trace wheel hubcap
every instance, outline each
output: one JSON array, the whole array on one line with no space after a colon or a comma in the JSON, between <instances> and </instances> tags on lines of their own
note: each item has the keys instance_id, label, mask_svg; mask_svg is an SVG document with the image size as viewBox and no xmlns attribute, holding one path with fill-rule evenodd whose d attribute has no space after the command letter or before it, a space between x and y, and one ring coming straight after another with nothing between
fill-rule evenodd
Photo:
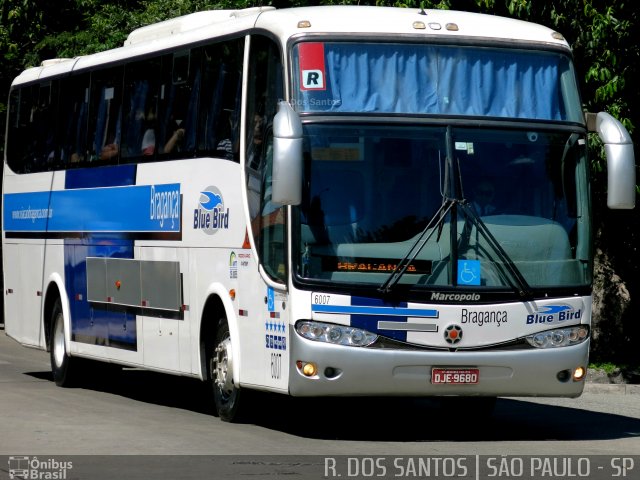
<instances>
[{"instance_id":1,"label":"wheel hubcap","mask_svg":"<svg viewBox=\"0 0 640 480\"><path fill-rule=\"evenodd\" d=\"M60 313L56 319L56 324L54 332L54 336L52 344L53 352L54 359L57 367L61 367L63 363L66 352L65 353L64 333L62 313L61 315Z\"/></svg>"},{"instance_id":2,"label":"wheel hubcap","mask_svg":"<svg viewBox=\"0 0 640 480\"><path fill-rule=\"evenodd\" d=\"M233 382L233 361L230 338L226 338L217 346L213 360L213 367L212 371L215 372L215 384L222 392L228 394L232 393L234 387Z\"/></svg>"}]
</instances>

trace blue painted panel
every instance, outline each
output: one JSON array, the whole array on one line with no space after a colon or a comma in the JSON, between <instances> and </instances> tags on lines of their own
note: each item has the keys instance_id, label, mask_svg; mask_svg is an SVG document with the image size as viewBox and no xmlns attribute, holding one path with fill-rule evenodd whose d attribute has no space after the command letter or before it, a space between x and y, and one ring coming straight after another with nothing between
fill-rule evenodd
<instances>
[{"instance_id":1,"label":"blue painted panel","mask_svg":"<svg viewBox=\"0 0 640 480\"><path fill-rule=\"evenodd\" d=\"M357 309L363 313L351 314L351 326L364 329L377 334L405 342L407 341L407 331L400 331L386 330L382 331L378 330L378 321L402 322L406 323L408 319L406 315L388 314L365 314L367 308L363 309ZM359 306L372 308L372 312L381 313L392 308L399 308L401 312L407 309L407 302L402 302L395 304L391 304L380 299L375 299L363 297L354 297L351 298L352 306Z\"/></svg>"},{"instance_id":2,"label":"blue painted panel","mask_svg":"<svg viewBox=\"0 0 640 480\"><path fill-rule=\"evenodd\" d=\"M6 231L21 232L180 232L180 184L163 184L161 185L124 186L65 190L8 194L4 195L4 222Z\"/></svg>"},{"instance_id":3,"label":"blue painted panel","mask_svg":"<svg viewBox=\"0 0 640 480\"><path fill-rule=\"evenodd\" d=\"M132 350L137 350L137 337L135 315L121 309L116 309L107 305L90 305L87 300L86 257L133 258L134 242L123 233L112 233L102 232L98 229L80 239L65 239L65 279L68 291L72 318L72 334L77 341ZM135 169L128 165L121 167L113 167L89 170L74 170L66 173L65 191L61 192L67 195L73 192L93 199L92 208L86 208L85 224L94 228L106 220L102 216L115 217L109 207L115 202L123 199L119 191L131 191L137 187L127 186L135 184ZM99 188L104 192L112 192L116 196L102 206L94 202L100 190L82 190L83 189ZM146 214L149 218L149 197L145 197ZM73 224L72 215L65 215L66 221L69 225ZM127 209L140 210L140 208L132 208L132 204L124 204ZM65 197L76 201L81 197ZM67 209L70 214L75 209Z\"/></svg>"}]
</instances>

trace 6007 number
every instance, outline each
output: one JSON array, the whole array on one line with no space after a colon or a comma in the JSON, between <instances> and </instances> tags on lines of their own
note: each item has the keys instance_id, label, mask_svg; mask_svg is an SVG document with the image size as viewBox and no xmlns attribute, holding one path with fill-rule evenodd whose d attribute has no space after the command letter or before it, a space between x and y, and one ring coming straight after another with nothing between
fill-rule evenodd
<instances>
[{"instance_id":1,"label":"6007 number","mask_svg":"<svg viewBox=\"0 0 640 480\"><path fill-rule=\"evenodd\" d=\"M330 295L326 294L313 293L312 298L312 303L315 305L329 305L330 301Z\"/></svg>"},{"instance_id":2,"label":"6007 number","mask_svg":"<svg viewBox=\"0 0 640 480\"><path fill-rule=\"evenodd\" d=\"M271 379L280 379L281 377L282 356L281 353L271 353Z\"/></svg>"}]
</instances>

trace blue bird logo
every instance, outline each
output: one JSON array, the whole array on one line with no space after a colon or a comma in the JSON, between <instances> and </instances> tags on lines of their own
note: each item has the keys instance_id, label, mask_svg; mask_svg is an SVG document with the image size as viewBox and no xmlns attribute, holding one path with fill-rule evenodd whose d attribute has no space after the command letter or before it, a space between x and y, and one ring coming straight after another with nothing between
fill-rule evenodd
<instances>
[{"instance_id":1,"label":"blue bird logo","mask_svg":"<svg viewBox=\"0 0 640 480\"><path fill-rule=\"evenodd\" d=\"M552 306L547 306L541 307L538 309L538 313L543 314L556 314L563 311L570 310L572 309L572 307L565 305L550 305Z\"/></svg>"},{"instance_id":2,"label":"blue bird logo","mask_svg":"<svg viewBox=\"0 0 640 480\"><path fill-rule=\"evenodd\" d=\"M206 191L201 192L200 204L203 209L210 211L214 210L217 207L222 207L223 205L222 197L219 195L212 192Z\"/></svg>"}]
</instances>

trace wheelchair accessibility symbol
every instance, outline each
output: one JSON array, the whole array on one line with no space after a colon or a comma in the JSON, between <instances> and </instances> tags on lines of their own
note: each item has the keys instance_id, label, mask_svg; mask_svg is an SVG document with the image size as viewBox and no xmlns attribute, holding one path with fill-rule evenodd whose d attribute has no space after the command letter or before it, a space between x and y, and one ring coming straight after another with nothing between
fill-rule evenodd
<instances>
[{"instance_id":1,"label":"wheelchair accessibility symbol","mask_svg":"<svg viewBox=\"0 0 640 480\"><path fill-rule=\"evenodd\" d=\"M457 281L458 285L481 285L481 266L479 260L458 260L458 274Z\"/></svg>"}]
</instances>

